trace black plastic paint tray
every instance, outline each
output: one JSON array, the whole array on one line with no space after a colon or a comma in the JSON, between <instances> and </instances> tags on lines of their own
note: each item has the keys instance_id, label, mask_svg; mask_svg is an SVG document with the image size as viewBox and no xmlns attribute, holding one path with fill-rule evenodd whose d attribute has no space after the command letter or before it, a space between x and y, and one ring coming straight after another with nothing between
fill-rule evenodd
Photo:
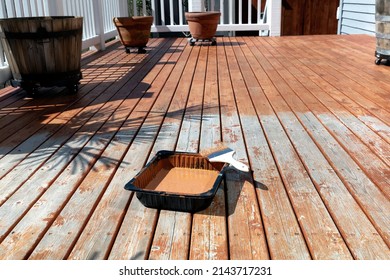
<instances>
[{"instance_id":1,"label":"black plastic paint tray","mask_svg":"<svg viewBox=\"0 0 390 280\"><path fill-rule=\"evenodd\" d=\"M207 208L211 203L224 176L224 171L228 164L216 162L211 163L204 157L199 154L168 151L158 151L153 158L136 176L125 185L126 190L134 191L137 197L144 206L152 208L188 212L196 212Z\"/></svg>"}]
</instances>

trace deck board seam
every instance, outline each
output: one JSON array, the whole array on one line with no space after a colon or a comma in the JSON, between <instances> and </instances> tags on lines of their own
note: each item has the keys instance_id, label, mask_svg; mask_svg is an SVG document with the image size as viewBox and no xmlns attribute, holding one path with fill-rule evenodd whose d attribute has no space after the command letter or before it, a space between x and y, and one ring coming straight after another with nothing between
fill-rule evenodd
<instances>
[{"instance_id":1,"label":"deck board seam","mask_svg":"<svg viewBox=\"0 0 390 280\"><path fill-rule=\"evenodd\" d=\"M362 206L362 202L357 199L357 195L352 192L348 182L344 179L344 176L341 176L339 172L338 173L338 168L331 162L333 161L329 161L329 157L328 157L326 152L323 149L318 143L316 139L312 137L311 133L309 133L310 136L313 140L316 145L320 150L325 157L328 162L336 172L339 177L344 184L347 188L348 191L352 196L356 202L360 207L363 211L374 227L374 228L378 229L379 228L377 224L373 223L373 219L371 215L367 215L366 208ZM387 239L384 237L383 232L378 231L380 232L379 233L385 242L388 244L388 241L386 242ZM299 117L297 115L297 119L302 123L303 127L306 127L301 121ZM288 105L293 113L296 114L294 109L292 109L290 105ZM346 153L350 154L349 150L345 150ZM317 118L317 120L321 123L323 122ZM323 124L322 124L325 129L328 129ZM341 147L345 147L342 144ZM350 158L354 159L354 156ZM286 100L284 101L288 104ZM337 138L334 139L337 141ZM315 114L311 113L315 116ZM308 173L310 174L309 170ZM302 103L305 104L305 102ZM370 178L370 176L367 177Z\"/></svg>"}]
</instances>

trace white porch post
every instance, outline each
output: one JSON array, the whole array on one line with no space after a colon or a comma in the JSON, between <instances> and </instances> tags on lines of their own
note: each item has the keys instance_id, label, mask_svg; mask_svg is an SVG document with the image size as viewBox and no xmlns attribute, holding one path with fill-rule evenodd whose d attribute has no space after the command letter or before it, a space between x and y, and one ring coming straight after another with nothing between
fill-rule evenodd
<instances>
[{"instance_id":1,"label":"white porch post","mask_svg":"<svg viewBox=\"0 0 390 280\"><path fill-rule=\"evenodd\" d=\"M128 4L127 0L121 0L120 3L120 16L123 17L128 17L129 15ZM154 2L153 0L152 2Z\"/></svg>"},{"instance_id":2,"label":"white porch post","mask_svg":"<svg viewBox=\"0 0 390 280\"><path fill-rule=\"evenodd\" d=\"M45 11L44 12L46 16L63 16L64 14L63 4L61 0L46 0L44 4Z\"/></svg>"},{"instance_id":3,"label":"white porch post","mask_svg":"<svg viewBox=\"0 0 390 280\"><path fill-rule=\"evenodd\" d=\"M267 0L267 20L270 26L270 36L280 36L281 34L281 22L282 4L282 0Z\"/></svg>"},{"instance_id":4,"label":"white porch post","mask_svg":"<svg viewBox=\"0 0 390 280\"><path fill-rule=\"evenodd\" d=\"M6 15L7 13L5 0L0 0L0 18L6 18Z\"/></svg>"},{"instance_id":5,"label":"white porch post","mask_svg":"<svg viewBox=\"0 0 390 280\"><path fill-rule=\"evenodd\" d=\"M93 14L94 22L96 30L96 35L99 36L100 42L98 45L95 45L95 48L101 50L105 50L104 30L104 26L103 17L104 19L102 0L98 0L93 2Z\"/></svg>"},{"instance_id":6,"label":"white porch post","mask_svg":"<svg viewBox=\"0 0 390 280\"><path fill-rule=\"evenodd\" d=\"M205 11L205 7L204 2L203 0L189 0L189 12L201 12Z\"/></svg>"},{"instance_id":7,"label":"white porch post","mask_svg":"<svg viewBox=\"0 0 390 280\"><path fill-rule=\"evenodd\" d=\"M343 14L343 12L344 0L340 0L339 5L337 9L337 13L336 17L338 21L338 23L337 34L340 35L341 33L341 25Z\"/></svg>"}]
</instances>

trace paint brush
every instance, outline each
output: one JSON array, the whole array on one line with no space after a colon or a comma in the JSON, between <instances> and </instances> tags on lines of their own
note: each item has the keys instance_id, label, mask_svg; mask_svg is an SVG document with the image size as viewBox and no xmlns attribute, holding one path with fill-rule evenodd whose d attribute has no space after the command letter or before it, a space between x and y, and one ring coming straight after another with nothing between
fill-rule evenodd
<instances>
[{"instance_id":1,"label":"paint brush","mask_svg":"<svg viewBox=\"0 0 390 280\"><path fill-rule=\"evenodd\" d=\"M201 151L200 154L205 157L207 157L210 162L223 162L228 163L237 169L241 171L247 172L249 171L249 167L245 164L241 162L234 159L233 156L235 152L235 151L221 143L220 142L217 146L212 148Z\"/></svg>"}]
</instances>

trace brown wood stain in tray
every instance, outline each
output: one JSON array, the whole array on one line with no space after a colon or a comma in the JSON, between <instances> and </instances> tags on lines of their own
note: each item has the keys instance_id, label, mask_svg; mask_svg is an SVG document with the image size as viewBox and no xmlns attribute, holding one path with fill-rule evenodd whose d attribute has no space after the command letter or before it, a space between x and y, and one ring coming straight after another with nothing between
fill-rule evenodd
<instances>
[{"instance_id":1,"label":"brown wood stain in tray","mask_svg":"<svg viewBox=\"0 0 390 280\"><path fill-rule=\"evenodd\" d=\"M152 180L148 183L144 189L148 190L161 191L180 194L186 194L195 195L203 193L209 191L212 187L219 173L213 170L207 170L176 167L172 168L164 168L160 169Z\"/></svg>"},{"instance_id":2,"label":"brown wood stain in tray","mask_svg":"<svg viewBox=\"0 0 390 280\"><path fill-rule=\"evenodd\" d=\"M224 165L223 163L211 163L204 157L197 154L190 154L180 153L171 155L170 152L160 151L150 162L135 178L133 185L141 191L166 192L177 195L200 195L213 190L214 186L221 171Z\"/></svg>"}]
</instances>

